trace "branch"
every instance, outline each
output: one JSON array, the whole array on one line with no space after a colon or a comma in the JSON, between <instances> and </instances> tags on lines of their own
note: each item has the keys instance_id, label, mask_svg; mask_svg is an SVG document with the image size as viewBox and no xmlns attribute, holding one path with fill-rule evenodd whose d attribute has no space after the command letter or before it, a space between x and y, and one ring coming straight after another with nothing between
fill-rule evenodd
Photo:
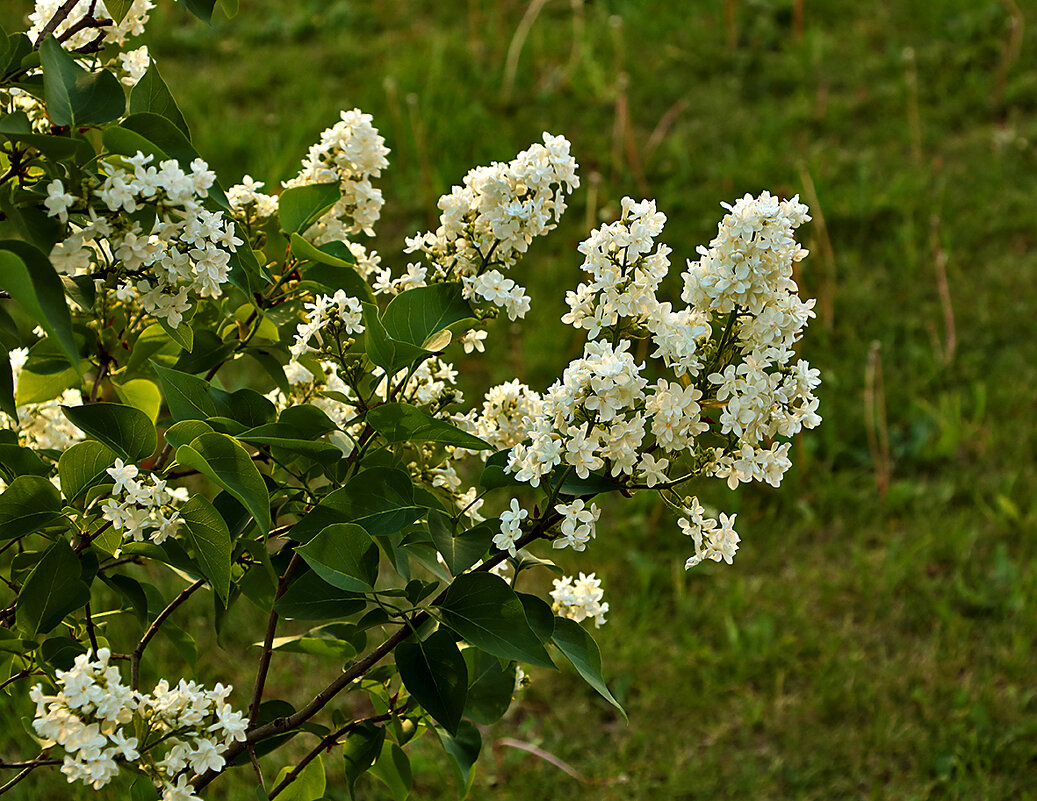
<instances>
[{"instance_id":1,"label":"branch","mask_svg":"<svg viewBox=\"0 0 1037 801\"><path fill-rule=\"evenodd\" d=\"M45 758L46 750L37 759L27 762L0 762L0 768L15 768L22 767L23 769L7 783L0 787L0 795L2 795L15 786L30 774L34 770L38 767L46 765L55 765L62 764L62 760L52 759Z\"/></svg>"},{"instance_id":2,"label":"branch","mask_svg":"<svg viewBox=\"0 0 1037 801\"><path fill-rule=\"evenodd\" d=\"M277 718L248 732L244 742L234 741L222 754L227 765L256 742L295 729L315 716L320 710L353 681L363 675L421 627L432 616L424 611L399 629L372 652L352 663L308 704L290 716ZM524 547L542 536L558 520L558 515L544 514L536 528L516 543L516 547ZM486 572L507 558L507 552L501 551L479 565L473 572ZM218 776L220 772L210 771L192 781L195 791L200 791ZM433 600L432 605L440 603L446 595L446 589Z\"/></svg>"},{"instance_id":3,"label":"branch","mask_svg":"<svg viewBox=\"0 0 1037 801\"><path fill-rule=\"evenodd\" d=\"M42 30L34 45L34 49L38 49L47 36L52 35L57 28L68 16L80 0L67 0L61 7L60 6Z\"/></svg>"},{"instance_id":4,"label":"branch","mask_svg":"<svg viewBox=\"0 0 1037 801\"><path fill-rule=\"evenodd\" d=\"M131 688L135 690L138 688L139 676L139 666L140 660L147 645L156 634L163 623L191 594L205 583L205 579L199 579L176 596L170 603L155 619L134 650L130 658L131 666Z\"/></svg>"},{"instance_id":5,"label":"branch","mask_svg":"<svg viewBox=\"0 0 1037 801\"><path fill-rule=\"evenodd\" d=\"M258 715L273 649L272 643L275 636L279 616L273 607L285 592L300 560L298 553L293 553L291 560L279 580L269 617L252 697L249 710L250 721L255 721Z\"/></svg>"},{"instance_id":6,"label":"branch","mask_svg":"<svg viewBox=\"0 0 1037 801\"><path fill-rule=\"evenodd\" d=\"M304 757L269 794L271 801L289 785L294 782L310 762L319 755L321 751L329 751L337 744L339 739L353 729L365 723L373 723L385 721L401 710L393 709L386 713L357 720L350 723L322 739L319 744Z\"/></svg>"}]
</instances>

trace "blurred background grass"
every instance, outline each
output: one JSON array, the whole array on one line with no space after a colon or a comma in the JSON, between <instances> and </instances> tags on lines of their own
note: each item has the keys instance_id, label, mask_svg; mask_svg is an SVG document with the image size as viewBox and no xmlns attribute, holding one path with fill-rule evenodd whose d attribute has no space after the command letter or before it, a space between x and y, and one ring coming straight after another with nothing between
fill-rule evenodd
<instances>
[{"instance_id":1,"label":"blurred background grass","mask_svg":"<svg viewBox=\"0 0 1037 801\"><path fill-rule=\"evenodd\" d=\"M234 18L206 27L164 1L145 38L192 126L196 146L229 185L246 173L271 185L294 174L306 148L343 108L371 112L393 152L381 185L388 201L374 246L397 271L403 269L402 237L435 224L435 200L475 164L508 159L547 130L570 138L584 182L558 232L533 246L519 273L535 302L525 325L498 329L487 358L459 363L473 386L517 376L542 390L580 348L559 323L565 290L579 282L577 245L591 226L614 215L623 194L654 197L670 219L662 239L674 248L675 270L714 234L723 201L762 190L803 196L815 216L802 235L813 255L801 266L801 287L820 302L802 354L822 370L822 427L795 442L793 469L782 488L702 488L710 503L738 515L742 548L734 565L682 569L689 546L668 514L644 501L608 502L594 546L562 564L601 575L613 612L598 637L612 687L631 715L628 727L572 674L534 671L532 684L504 721L488 730L472 797L479 799L1033 799L1037 746L1034 500L1037 354L1033 278L1037 260L1037 38L1016 3L979 0L651 2L647 0L486 0L380 3L351 0L252 1ZM452 798L456 791L442 750L424 742L412 751L416 799ZM18 788L22 797L117 798L117 792L84 793L40 772ZM285 660L270 689L304 701L319 678L295 673ZM203 641L198 677L227 680L223 659L238 659ZM574 767L584 781L500 740L530 743ZM205 798L249 798L250 773L238 783L211 787ZM330 756L328 798L342 799L340 757ZM201 607L180 624L194 633L210 625ZM9 759L25 750L22 736L2 746ZM360 798L389 797L365 778Z\"/></svg>"}]
</instances>

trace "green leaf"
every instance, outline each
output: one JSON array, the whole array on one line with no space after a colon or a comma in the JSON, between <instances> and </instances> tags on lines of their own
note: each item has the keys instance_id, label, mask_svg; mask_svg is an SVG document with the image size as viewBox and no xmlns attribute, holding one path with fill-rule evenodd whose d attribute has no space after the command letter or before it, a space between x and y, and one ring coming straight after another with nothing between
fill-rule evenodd
<instances>
[{"instance_id":1,"label":"green leaf","mask_svg":"<svg viewBox=\"0 0 1037 801\"><path fill-rule=\"evenodd\" d=\"M159 791L150 780L145 776L138 776L133 782L130 788L130 801L159 801L160 798ZM110 4L113 0L106 0Z\"/></svg>"},{"instance_id":2,"label":"green leaf","mask_svg":"<svg viewBox=\"0 0 1037 801\"><path fill-rule=\"evenodd\" d=\"M161 355L171 362L173 357L182 350L169 337L161 325L155 323L146 327L133 344L129 359L126 365L127 369L130 373L139 371L153 357Z\"/></svg>"},{"instance_id":3,"label":"green leaf","mask_svg":"<svg viewBox=\"0 0 1037 801\"><path fill-rule=\"evenodd\" d=\"M457 446L471 450L485 450L493 447L481 439L465 432L445 421L435 418L422 409L407 403L385 403L370 410L365 420L391 443L425 441Z\"/></svg>"},{"instance_id":4,"label":"green leaf","mask_svg":"<svg viewBox=\"0 0 1037 801\"><path fill-rule=\"evenodd\" d=\"M276 414L276 408L273 403L254 390L246 388L240 389L232 393L228 393L215 387L209 387L209 393L215 402L218 414L230 418L239 423L247 429L263 425L273 420Z\"/></svg>"},{"instance_id":5,"label":"green leaf","mask_svg":"<svg viewBox=\"0 0 1037 801\"><path fill-rule=\"evenodd\" d=\"M152 156L155 162L160 162L170 158L166 152L141 134L118 125L107 126L102 135L102 142L105 148L109 153L126 156L133 156L138 152Z\"/></svg>"},{"instance_id":6,"label":"green leaf","mask_svg":"<svg viewBox=\"0 0 1037 801\"><path fill-rule=\"evenodd\" d=\"M458 781L460 798L466 797L470 791L474 780L475 772L473 768L478 759L482 745L482 738L478 728L468 721L462 720L455 735L450 734L437 728L436 732L445 750L452 759Z\"/></svg>"},{"instance_id":7,"label":"green leaf","mask_svg":"<svg viewBox=\"0 0 1037 801\"><path fill-rule=\"evenodd\" d=\"M342 450L327 442L302 438L294 427L281 423L269 423L245 431L237 435L237 439L250 444L274 447L311 458L321 464L330 464L342 458Z\"/></svg>"},{"instance_id":8,"label":"green leaf","mask_svg":"<svg viewBox=\"0 0 1037 801\"><path fill-rule=\"evenodd\" d=\"M116 394L123 403L140 410L145 413L150 421L154 424L157 420L161 409L162 397L157 385L152 381L145 379L132 379L123 383L113 383Z\"/></svg>"},{"instance_id":9,"label":"green leaf","mask_svg":"<svg viewBox=\"0 0 1037 801\"><path fill-rule=\"evenodd\" d=\"M512 475L504 470L509 460L510 450L503 450L495 453L488 458L479 480L479 486L489 489L494 489L518 485L520 483Z\"/></svg>"},{"instance_id":10,"label":"green leaf","mask_svg":"<svg viewBox=\"0 0 1037 801\"><path fill-rule=\"evenodd\" d=\"M153 60L148 69L139 81L130 91L129 104L130 113L152 112L169 120L190 139L190 133L188 125Z\"/></svg>"},{"instance_id":11,"label":"green leaf","mask_svg":"<svg viewBox=\"0 0 1037 801\"><path fill-rule=\"evenodd\" d=\"M384 369L391 375L420 358L430 354L419 346L398 341L389 336L379 316L377 306L372 303L362 303L365 329L365 344L367 356L374 363Z\"/></svg>"},{"instance_id":12,"label":"green leaf","mask_svg":"<svg viewBox=\"0 0 1037 801\"><path fill-rule=\"evenodd\" d=\"M549 668L555 666L528 622L521 600L504 580L488 573L468 573L457 577L447 590L439 608L444 623L469 643L497 656Z\"/></svg>"},{"instance_id":13,"label":"green leaf","mask_svg":"<svg viewBox=\"0 0 1037 801\"><path fill-rule=\"evenodd\" d=\"M7 482L20 475L26 475L47 476L50 472L50 466L44 463L33 449L21 447L15 444L3 442L0 446L0 468L7 477ZM10 430L8 434L14 434Z\"/></svg>"},{"instance_id":14,"label":"green leaf","mask_svg":"<svg viewBox=\"0 0 1037 801\"><path fill-rule=\"evenodd\" d=\"M9 115L0 121L0 133L12 141L34 148L48 157L58 161L72 160L81 164L86 162L94 157L94 151L88 141L77 136L51 135L32 132L24 112ZM27 123L24 127L20 124L23 119Z\"/></svg>"},{"instance_id":15,"label":"green leaf","mask_svg":"<svg viewBox=\"0 0 1037 801\"><path fill-rule=\"evenodd\" d=\"M324 796L326 785L325 769L321 758L318 754L296 777L277 797L281 801L316 801ZM277 787L288 775L293 769L289 766L285 766L278 774L272 786Z\"/></svg>"},{"instance_id":16,"label":"green leaf","mask_svg":"<svg viewBox=\"0 0 1037 801\"><path fill-rule=\"evenodd\" d=\"M29 316L38 322L50 336L54 338L74 369L78 371L80 361L78 349L71 327L71 316L66 302L64 288L56 272L45 255L31 244L14 240L2 240L0 244L0 289L5 290L20 303Z\"/></svg>"},{"instance_id":17,"label":"green leaf","mask_svg":"<svg viewBox=\"0 0 1037 801\"><path fill-rule=\"evenodd\" d=\"M507 662L503 667L500 659L478 648L466 648L463 652L467 667L470 682L466 699L465 716L481 724L490 725L499 720L507 711L512 701L515 690L516 671L515 662Z\"/></svg>"},{"instance_id":18,"label":"green leaf","mask_svg":"<svg viewBox=\"0 0 1037 801\"><path fill-rule=\"evenodd\" d=\"M196 437L215 431L208 422L200 420L185 420L174 424L165 431L164 436L165 442L177 449L182 445L189 445Z\"/></svg>"},{"instance_id":19,"label":"green leaf","mask_svg":"<svg viewBox=\"0 0 1037 801\"><path fill-rule=\"evenodd\" d=\"M395 533L419 518L424 511L413 505L413 487L409 475L402 470L378 467L365 470L358 474L343 487L331 493L323 499L321 506L327 507L342 513L346 522L356 523L373 535L385 535Z\"/></svg>"},{"instance_id":20,"label":"green leaf","mask_svg":"<svg viewBox=\"0 0 1037 801\"><path fill-rule=\"evenodd\" d=\"M48 36L39 47L40 57L44 80L44 93L48 114L55 124L73 127L104 123L118 118L125 112L126 100L121 84L113 74L104 70L90 73L78 65L75 60L52 36Z\"/></svg>"},{"instance_id":21,"label":"green leaf","mask_svg":"<svg viewBox=\"0 0 1037 801\"><path fill-rule=\"evenodd\" d=\"M129 602L134 614L142 625L146 624L149 606L146 593L141 583L127 576L116 573L98 575L100 579L106 584L114 589Z\"/></svg>"},{"instance_id":22,"label":"green leaf","mask_svg":"<svg viewBox=\"0 0 1037 801\"><path fill-rule=\"evenodd\" d=\"M49 480L41 476L23 475L14 479L0 495L0 540L10 540L37 531L61 517L60 493Z\"/></svg>"},{"instance_id":23,"label":"green leaf","mask_svg":"<svg viewBox=\"0 0 1037 801\"><path fill-rule=\"evenodd\" d=\"M280 224L286 234L303 233L336 203L341 196L341 187L338 181L326 183L312 184L285 189L279 197L278 208Z\"/></svg>"},{"instance_id":24,"label":"green leaf","mask_svg":"<svg viewBox=\"0 0 1037 801\"><path fill-rule=\"evenodd\" d=\"M177 463L195 469L212 480L241 502L254 518L260 530L265 534L270 532L271 521L269 492L261 474L243 447L230 437L224 434L213 432L198 436L188 445L181 446L176 450Z\"/></svg>"},{"instance_id":25,"label":"green leaf","mask_svg":"<svg viewBox=\"0 0 1037 801\"><path fill-rule=\"evenodd\" d=\"M274 611L286 619L315 620L340 619L354 614L365 608L366 601L361 594L342 590L324 581L316 572L308 571L291 582L285 593L274 603Z\"/></svg>"},{"instance_id":26,"label":"green leaf","mask_svg":"<svg viewBox=\"0 0 1037 801\"><path fill-rule=\"evenodd\" d=\"M178 1L194 15L205 22L211 22L211 18L215 7L216 0L180 0ZM288 801L288 799L283 800Z\"/></svg>"},{"instance_id":27,"label":"green leaf","mask_svg":"<svg viewBox=\"0 0 1037 801\"><path fill-rule=\"evenodd\" d=\"M541 642L550 642L554 631L555 619L551 606L539 597L531 594L518 592L517 594L523 606L526 616L531 628Z\"/></svg>"},{"instance_id":28,"label":"green leaf","mask_svg":"<svg viewBox=\"0 0 1037 801\"><path fill-rule=\"evenodd\" d=\"M78 386L80 382L80 376L74 368L70 367L60 372L46 375L39 375L23 368L19 376L15 395L16 403L20 406L52 400L62 394L64 390L74 386Z\"/></svg>"},{"instance_id":29,"label":"green leaf","mask_svg":"<svg viewBox=\"0 0 1037 801\"><path fill-rule=\"evenodd\" d=\"M627 719L626 713L607 688L602 676L602 666L600 652L592 637L582 626L568 618L556 617L552 641L573 665L584 680L596 691L611 704Z\"/></svg>"},{"instance_id":30,"label":"green leaf","mask_svg":"<svg viewBox=\"0 0 1037 801\"><path fill-rule=\"evenodd\" d=\"M327 525L338 522L357 523L375 537L393 534L418 519L425 511L414 504L414 488L407 473L392 468L372 468L357 475L343 487L330 493L292 528L291 537L302 542L308 541Z\"/></svg>"},{"instance_id":31,"label":"green leaf","mask_svg":"<svg viewBox=\"0 0 1037 801\"><path fill-rule=\"evenodd\" d=\"M68 670L73 666L75 658L86 651L85 647L77 641L67 637L56 636L46 639L40 647L40 654L46 662L60 670Z\"/></svg>"},{"instance_id":32,"label":"green leaf","mask_svg":"<svg viewBox=\"0 0 1037 801\"><path fill-rule=\"evenodd\" d=\"M184 320L175 328L163 319L158 322L170 338L188 352L192 351L194 347L194 332L190 325Z\"/></svg>"},{"instance_id":33,"label":"green leaf","mask_svg":"<svg viewBox=\"0 0 1037 801\"><path fill-rule=\"evenodd\" d=\"M191 374L206 373L213 368L221 366L234 352L235 346L234 342L225 342L213 331L204 328L192 333L190 350L182 353L174 367L179 371ZM181 323L177 331L182 329L193 331Z\"/></svg>"},{"instance_id":34,"label":"green leaf","mask_svg":"<svg viewBox=\"0 0 1037 801\"><path fill-rule=\"evenodd\" d=\"M340 589L352 592L372 592L378 575L379 551L371 537L361 526L350 523L336 523L326 527L305 545L297 547L296 551L323 580Z\"/></svg>"},{"instance_id":35,"label":"green leaf","mask_svg":"<svg viewBox=\"0 0 1037 801\"><path fill-rule=\"evenodd\" d=\"M375 760L380 754L385 738L385 729L369 722L365 722L351 730L343 743L342 748L345 761L345 773L349 797L353 798L353 792L357 779L372 766Z\"/></svg>"},{"instance_id":36,"label":"green leaf","mask_svg":"<svg viewBox=\"0 0 1037 801\"><path fill-rule=\"evenodd\" d=\"M71 504L89 489L103 483L110 483L112 480L106 470L114 465L117 454L101 441L87 440L74 445L61 455L58 465L58 473L62 491L67 503Z\"/></svg>"},{"instance_id":37,"label":"green leaf","mask_svg":"<svg viewBox=\"0 0 1037 801\"><path fill-rule=\"evenodd\" d=\"M300 271L303 281L313 281L332 294L341 289L351 296L374 304L374 296L371 287L354 268L351 263L328 252L326 246L316 247L297 233L292 233L290 239L292 253L300 259L311 263Z\"/></svg>"},{"instance_id":38,"label":"green leaf","mask_svg":"<svg viewBox=\"0 0 1037 801\"><path fill-rule=\"evenodd\" d=\"M451 734L456 734L463 714L468 683L467 669L465 661L453 638L446 630L441 629L434 632L422 641L406 640L397 645L394 653L396 665L402 681L410 693L431 716Z\"/></svg>"},{"instance_id":39,"label":"green leaf","mask_svg":"<svg viewBox=\"0 0 1037 801\"><path fill-rule=\"evenodd\" d=\"M133 0L104 0L105 7L110 17L117 23L121 23L125 17L133 3Z\"/></svg>"},{"instance_id":40,"label":"green leaf","mask_svg":"<svg viewBox=\"0 0 1037 801\"><path fill-rule=\"evenodd\" d=\"M174 420L204 420L217 415L216 404L209 392L209 383L202 378L157 365L153 366L161 384L164 397Z\"/></svg>"},{"instance_id":41,"label":"green leaf","mask_svg":"<svg viewBox=\"0 0 1037 801\"><path fill-rule=\"evenodd\" d=\"M375 764L371 769L371 773L387 785L395 801L406 801L412 788L413 780L409 760L405 753L399 745L386 740L383 746L381 755Z\"/></svg>"},{"instance_id":42,"label":"green leaf","mask_svg":"<svg viewBox=\"0 0 1037 801\"><path fill-rule=\"evenodd\" d=\"M80 563L70 546L62 539L53 543L30 573L20 591L16 611L16 621L20 629L30 638L49 631L59 624L69 613L84 606L90 599L89 587L82 580Z\"/></svg>"},{"instance_id":43,"label":"green leaf","mask_svg":"<svg viewBox=\"0 0 1037 801\"><path fill-rule=\"evenodd\" d=\"M210 501L200 494L195 494L179 509L180 517L184 520L186 531L186 538L193 550L197 561L203 573L221 600L226 604L229 595L231 576L231 561L232 543L228 526Z\"/></svg>"},{"instance_id":44,"label":"green leaf","mask_svg":"<svg viewBox=\"0 0 1037 801\"><path fill-rule=\"evenodd\" d=\"M478 561L486 552L492 542L494 532L489 526L481 525L455 536L453 521L449 516L436 510L430 510L428 514L428 523L429 533L436 548L442 556L452 576L458 576Z\"/></svg>"},{"instance_id":45,"label":"green leaf","mask_svg":"<svg viewBox=\"0 0 1037 801\"><path fill-rule=\"evenodd\" d=\"M352 644L345 640L323 637L316 637L301 635L293 635L276 638L272 641L272 650L286 652L301 653L343 661L351 660L356 656L357 650ZM255 646L262 646L263 642L256 642Z\"/></svg>"},{"instance_id":46,"label":"green leaf","mask_svg":"<svg viewBox=\"0 0 1037 801\"><path fill-rule=\"evenodd\" d=\"M386 331L392 339L419 347L426 347L426 343L437 333L464 321L473 320L475 315L468 303L462 298L460 283L439 283L402 292L389 303L381 319Z\"/></svg>"},{"instance_id":47,"label":"green leaf","mask_svg":"<svg viewBox=\"0 0 1037 801\"><path fill-rule=\"evenodd\" d=\"M154 425L144 412L134 407L120 404L98 402L75 407L61 406L66 418L93 438L109 446L122 458L130 462L137 463L154 452L157 446L157 434Z\"/></svg>"}]
</instances>

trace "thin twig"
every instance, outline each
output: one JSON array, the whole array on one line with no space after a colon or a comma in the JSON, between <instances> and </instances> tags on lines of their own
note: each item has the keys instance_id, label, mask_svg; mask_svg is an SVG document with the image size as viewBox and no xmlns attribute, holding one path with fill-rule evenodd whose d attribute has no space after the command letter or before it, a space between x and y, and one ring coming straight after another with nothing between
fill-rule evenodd
<instances>
[{"instance_id":1,"label":"thin twig","mask_svg":"<svg viewBox=\"0 0 1037 801\"><path fill-rule=\"evenodd\" d=\"M357 720L345 725L336 731L323 738L318 745L309 752L286 776L269 794L271 801L277 796L289 785L296 780L309 763L323 751L328 751L336 745L338 741L351 730L365 723L375 723L387 720L400 711L395 709L382 714Z\"/></svg>"},{"instance_id":2,"label":"thin twig","mask_svg":"<svg viewBox=\"0 0 1037 801\"><path fill-rule=\"evenodd\" d=\"M137 689L139 680L139 663L145 649L149 642L157 633L163 623L191 594L205 583L205 579L199 579L176 596L170 603L155 619L134 650L131 656L131 689Z\"/></svg>"},{"instance_id":3,"label":"thin twig","mask_svg":"<svg viewBox=\"0 0 1037 801\"><path fill-rule=\"evenodd\" d=\"M0 685L0 690L4 689L8 685L20 679L30 675L43 675L43 671L33 671L28 668L26 668L4 680Z\"/></svg>"},{"instance_id":4,"label":"thin twig","mask_svg":"<svg viewBox=\"0 0 1037 801\"><path fill-rule=\"evenodd\" d=\"M80 0L67 0L61 7L60 6L42 30L34 45L34 49L38 49L47 36L51 35L57 28L68 16Z\"/></svg>"},{"instance_id":5,"label":"thin twig","mask_svg":"<svg viewBox=\"0 0 1037 801\"><path fill-rule=\"evenodd\" d=\"M86 626L89 639L91 643L93 654L96 655L98 651L98 644L95 631L95 628L92 617L90 604L88 602L85 606Z\"/></svg>"},{"instance_id":6,"label":"thin twig","mask_svg":"<svg viewBox=\"0 0 1037 801\"><path fill-rule=\"evenodd\" d=\"M45 758L46 750L37 759L27 762L0 762L0 768L12 768L21 767L24 769L0 788L0 795L2 795L15 786L28 776L32 771L41 766L62 764L62 760L52 759Z\"/></svg>"},{"instance_id":7,"label":"thin twig","mask_svg":"<svg viewBox=\"0 0 1037 801\"><path fill-rule=\"evenodd\" d=\"M259 662L255 684L249 710L250 722L257 719L273 650L273 642L276 632L279 615L273 608L286 590L300 560L299 554L294 552L290 561L279 581L268 620L263 647Z\"/></svg>"}]
</instances>

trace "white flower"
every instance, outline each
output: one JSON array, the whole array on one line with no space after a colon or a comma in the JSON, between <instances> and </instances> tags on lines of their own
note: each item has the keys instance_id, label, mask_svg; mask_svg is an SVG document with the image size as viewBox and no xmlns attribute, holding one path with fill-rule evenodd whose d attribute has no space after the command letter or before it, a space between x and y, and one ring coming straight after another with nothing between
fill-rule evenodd
<instances>
[{"instance_id":1,"label":"white flower","mask_svg":"<svg viewBox=\"0 0 1037 801\"><path fill-rule=\"evenodd\" d=\"M554 548L572 547L576 551L582 551L586 549L587 542L596 536L595 525L600 515L600 509L593 503L588 507L582 499L577 499L569 504L559 504L555 506L555 510L564 516L560 526L561 537L555 539L552 544Z\"/></svg>"},{"instance_id":2,"label":"white flower","mask_svg":"<svg viewBox=\"0 0 1037 801\"><path fill-rule=\"evenodd\" d=\"M468 331L462 336L461 341L466 354L472 353L473 351L484 352L485 348L484 341L488 336L488 332L484 330L477 330L473 329Z\"/></svg>"},{"instance_id":3,"label":"white flower","mask_svg":"<svg viewBox=\"0 0 1037 801\"><path fill-rule=\"evenodd\" d=\"M580 622L588 617L594 619L597 628L606 622L604 615L609 611L609 603L602 603L603 593L600 587L600 581L593 573L588 576L581 572L578 581L569 576L553 580L554 589L549 593L554 602L552 608L556 614Z\"/></svg>"},{"instance_id":4,"label":"white flower","mask_svg":"<svg viewBox=\"0 0 1037 801\"><path fill-rule=\"evenodd\" d=\"M507 550L511 556L516 556L516 544L521 534L521 521L528 517L528 510L521 509L517 499L511 499L509 509L500 514L500 532L493 537L494 546L502 550Z\"/></svg>"},{"instance_id":5,"label":"white flower","mask_svg":"<svg viewBox=\"0 0 1037 801\"><path fill-rule=\"evenodd\" d=\"M76 203L76 199L73 195L66 193L60 179L55 179L47 185L48 196L44 203L47 210L48 216L57 216L61 223L67 222L68 218L68 210Z\"/></svg>"}]
</instances>

